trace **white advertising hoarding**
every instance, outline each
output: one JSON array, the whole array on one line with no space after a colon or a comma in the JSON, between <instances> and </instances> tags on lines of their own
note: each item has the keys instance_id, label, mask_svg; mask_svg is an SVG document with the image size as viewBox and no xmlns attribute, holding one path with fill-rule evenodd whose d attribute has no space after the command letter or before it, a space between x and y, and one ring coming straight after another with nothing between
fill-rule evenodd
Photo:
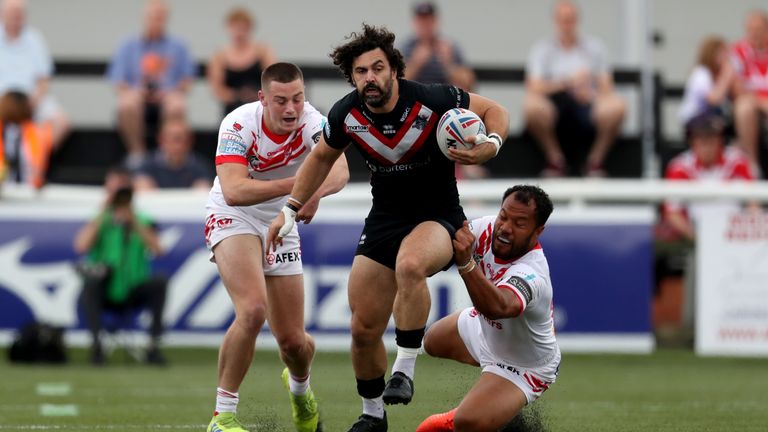
<instances>
[{"instance_id":1,"label":"white advertising hoarding","mask_svg":"<svg viewBox=\"0 0 768 432\"><path fill-rule=\"evenodd\" d=\"M703 355L727 355L768 356L768 213L751 210L735 211L722 208L712 208L701 212L697 227L697 264L696 353Z\"/></svg>"}]
</instances>

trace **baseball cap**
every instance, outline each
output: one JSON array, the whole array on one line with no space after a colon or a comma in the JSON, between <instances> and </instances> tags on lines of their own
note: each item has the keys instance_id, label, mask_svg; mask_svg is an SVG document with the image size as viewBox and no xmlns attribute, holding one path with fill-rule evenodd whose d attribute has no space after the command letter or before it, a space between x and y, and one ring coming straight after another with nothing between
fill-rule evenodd
<instances>
[{"instance_id":1,"label":"baseball cap","mask_svg":"<svg viewBox=\"0 0 768 432\"><path fill-rule=\"evenodd\" d=\"M725 128L725 121L722 116L716 113L706 112L695 116L686 123L686 134L689 136L700 136L721 135Z\"/></svg>"},{"instance_id":2,"label":"baseball cap","mask_svg":"<svg viewBox=\"0 0 768 432\"><path fill-rule=\"evenodd\" d=\"M414 7L414 15L421 16L436 15L437 10L435 4L431 2L418 2Z\"/></svg>"}]
</instances>

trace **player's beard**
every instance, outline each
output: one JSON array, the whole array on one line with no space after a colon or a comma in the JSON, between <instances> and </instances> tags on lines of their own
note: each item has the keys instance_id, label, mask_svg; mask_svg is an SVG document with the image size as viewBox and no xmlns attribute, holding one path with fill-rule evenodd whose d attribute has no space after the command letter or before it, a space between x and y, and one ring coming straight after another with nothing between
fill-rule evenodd
<instances>
[{"instance_id":1,"label":"player's beard","mask_svg":"<svg viewBox=\"0 0 768 432\"><path fill-rule=\"evenodd\" d=\"M393 79L388 79L384 84L383 88L378 86L374 83L369 83L363 87L359 94L366 104L374 108L381 108L389 101L392 95L393 83ZM366 90L373 89L378 90L379 94L378 96L366 95Z\"/></svg>"},{"instance_id":2,"label":"player's beard","mask_svg":"<svg viewBox=\"0 0 768 432\"><path fill-rule=\"evenodd\" d=\"M494 232L491 247L493 255L500 259L507 261L519 259L529 251L534 233L532 233L522 241L514 241L503 245L507 246L502 250L496 246L496 238L498 234Z\"/></svg>"}]
</instances>

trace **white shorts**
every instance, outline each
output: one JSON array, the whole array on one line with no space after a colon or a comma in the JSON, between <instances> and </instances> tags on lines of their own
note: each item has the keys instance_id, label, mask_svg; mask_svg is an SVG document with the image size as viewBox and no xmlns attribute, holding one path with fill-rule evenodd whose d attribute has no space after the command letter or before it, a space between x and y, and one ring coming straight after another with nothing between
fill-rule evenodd
<instances>
[{"instance_id":1,"label":"white shorts","mask_svg":"<svg viewBox=\"0 0 768 432\"><path fill-rule=\"evenodd\" d=\"M211 253L210 258L211 262L215 262L214 247L225 238L236 235L250 234L260 238L264 252L263 265L265 275L278 276L297 275L302 274L302 265L299 235L296 225L283 240L283 244L273 251L267 247L266 241L269 223L260 220L246 215L242 212L235 208L214 205L210 203L206 206L207 212L205 224L205 234L206 244Z\"/></svg>"},{"instance_id":2,"label":"white shorts","mask_svg":"<svg viewBox=\"0 0 768 432\"><path fill-rule=\"evenodd\" d=\"M557 375L561 357L559 349L556 356L546 365L538 368L527 368L512 364L496 356L488 347L482 333L480 320L469 316L473 308L469 307L460 313L457 324L459 334L471 356L479 363L483 372L492 373L506 379L511 382L523 391L529 404L535 400L554 383Z\"/></svg>"}]
</instances>

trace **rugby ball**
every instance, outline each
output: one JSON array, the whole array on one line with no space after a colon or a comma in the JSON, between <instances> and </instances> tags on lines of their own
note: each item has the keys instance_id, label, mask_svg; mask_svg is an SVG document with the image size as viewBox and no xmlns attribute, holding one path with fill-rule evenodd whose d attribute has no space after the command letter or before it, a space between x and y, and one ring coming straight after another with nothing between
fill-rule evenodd
<instances>
[{"instance_id":1,"label":"rugby ball","mask_svg":"<svg viewBox=\"0 0 768 432\"><path fill-rule=\"evenodd\" d=\"M436 134L437 142L442 152L447 156L449 148L465 149L469 149L473 147L475 143L467 143L465 138L486 133L486 128L481 118L473 112L466 109L459 108L455 108L448 111L443 115L438 123Z\"/></svg>"}]
</instances>

